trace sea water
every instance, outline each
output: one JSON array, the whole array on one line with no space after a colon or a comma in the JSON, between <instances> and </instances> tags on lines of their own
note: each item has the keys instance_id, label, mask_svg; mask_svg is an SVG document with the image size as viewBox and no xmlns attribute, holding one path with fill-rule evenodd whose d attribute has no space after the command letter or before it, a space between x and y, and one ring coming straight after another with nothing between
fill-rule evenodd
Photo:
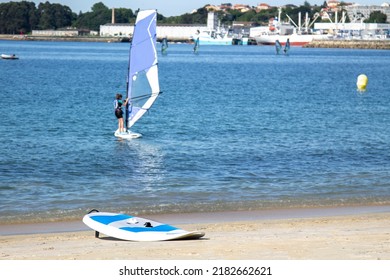
<instances>
[{"instance_id":1,"label":"sea water","mask_svg":"<svg viewBox=\"0 0 390 280\"><path fill-rule=\"evenodd\" d=\"M325 49L292 48L287 55L276 55L272 46L201 46L196 56L189 44L170 45L166 56L159 53L159 73L162 93L152 108L131 130L143 134L143 138L123 141L114 137L117 121L114 115L113 101L116 93L125 94L129 44L0 41L0 53L15 53L20 60L0 60L0 148L0 222L78 219L93 208L103 211L119 211L131 214L191 212L352 205L390 205L390 51L380 50ZM356 92L356 81L359 74L366 74L369 80L366 93Z\"/></svg>"}]
</instances>

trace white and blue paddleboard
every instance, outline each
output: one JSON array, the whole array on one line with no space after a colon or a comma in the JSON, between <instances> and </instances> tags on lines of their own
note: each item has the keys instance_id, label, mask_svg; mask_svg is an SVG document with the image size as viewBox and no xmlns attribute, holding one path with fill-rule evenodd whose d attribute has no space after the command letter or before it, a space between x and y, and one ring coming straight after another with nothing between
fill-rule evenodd
<instances>
[{"instance_id":1,"label":"white and blue paddleboard","mask_svg":"<svg viewBox=\"0 0 390 280\"><path fill-rule=\"evenodd\" d=\"M179 228L169 225L143 218L118 213L100 212L93 212L84 216L83 221L87 226L96 231L97 237L99 232L108 236L124 240L135 241L161 241L183 239L197 239L203 237L206 233L195 231L189 232Z\"/></svg>"}]
</instances>

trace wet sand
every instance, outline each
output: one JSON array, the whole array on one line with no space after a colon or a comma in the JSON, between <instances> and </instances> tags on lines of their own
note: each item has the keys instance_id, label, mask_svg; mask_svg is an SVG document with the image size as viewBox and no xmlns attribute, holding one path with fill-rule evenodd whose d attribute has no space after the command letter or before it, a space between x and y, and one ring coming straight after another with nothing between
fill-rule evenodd
<instances>
[{"instance_id":1,"label":"wet sand","mask_svg":"<svg viewBox=\"0 0 390 280\"><path fill-rule=\"evenodd\" d=\"M292 209L265 211L226 212L202 214L161 215L148 217L169 223L189 231L196 230L205 232L206 236L197 240L191 240L156 242L137 242L123 241L102 235L98 239L94 237L94 231L83 225L81 221L30 225L0 225L0 260L121 260L125 259L144 260L261 260L390 260L390 215L389 206L384 207L354 207L319 209Z\"/></svg>"}]
</instances>

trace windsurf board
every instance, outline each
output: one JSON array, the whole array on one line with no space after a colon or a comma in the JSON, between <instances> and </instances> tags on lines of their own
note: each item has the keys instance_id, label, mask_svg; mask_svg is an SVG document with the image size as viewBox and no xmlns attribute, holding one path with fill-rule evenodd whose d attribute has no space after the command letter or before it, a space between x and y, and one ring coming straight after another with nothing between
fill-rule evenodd
<instances>
[{"instance_id":1,"label":"windsurf board","mask_svg":"<svg viewBox=\"0 0 390 280\"><path fill-rule=\"evenodd\" d=\"M115 131L114 135L119 138L126 139L133 139L142 137L142 134L134 132L129 131L123 132L119 132L119 129Z\"/></svg>"},{"instance_id":2,"label":"windsurf board","mask_svg":"<svg viewBox=\"0 0 390 280\"><path fill-rule=\"evenodd\" d=\"M97 232L96 237L99 237L98 232L108 236L124 240L133 241L162 241L184 239L198 239L204 236L206 233L195 231L188 231L166 224L143 218L120 213L100 212L91 212L83 217L83 222L89 227Z\"/></svg>"}]
</instances>

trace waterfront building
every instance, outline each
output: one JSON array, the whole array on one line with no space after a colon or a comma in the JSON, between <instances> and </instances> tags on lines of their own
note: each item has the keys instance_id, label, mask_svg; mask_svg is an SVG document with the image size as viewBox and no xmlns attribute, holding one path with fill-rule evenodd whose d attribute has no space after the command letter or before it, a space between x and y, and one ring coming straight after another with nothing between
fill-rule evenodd
<instances>
[{"instance_id":1,"label":"waterfront building","mask_svg":"<svg viewBox=\"0 0 390 280\"><path fill-rule=\"evenodd\" d=\"M32 36L53 37L68 37L89 36L97 36L99 32L88 30L69 28L65 28L67 29L61 29L51 30L53 29L45 30L32 30Z\"/></svg>"},{"instance_id":2,"label":"waterfront building","mask_svg":"<svg viewBox=\"0 0 390 280\"><path fill-rule=\"evenodd\" d=\"M156 31L157 35L157 39L160 40L163 38L167 38L171 41L185 41L190 40L190 37L194 35L198 30L202 31L207 29L207 25L177 25L159 24ZM118 37L129 38L132 36L134 29L134 24L111 24L100 25L100 37Z\"/></svg>"},{"instance_id":3,"label":"waterfront building","mask_svg":"<svg viewBox=\"0 0 390 280\"><path fill-rule=\"evenodd\" d=\"M375 39L385 39L389 38L390 24L365 23L361 22L357 23L315 23L313 28L321 33L325 33L330 34L334 36L334 38L347 39L368 39L366 40Z\"/></svg>"},{"instance_id":4,"label":"waterfront building","mask_svg":"<svg viewBox=\"0 0 390 280\"><path fill-rule=\"evenodd\" d=\"M370 17L370 14L375 11L379 11L387 16L387 22L390 23L390 5L387 3L383 3L383 4L379 6L375 5L369 6L364 6L356 4L352 5L345 6L342 8L346 11L349 18L351 22L355 23L358 22L362 22Z\"/></svg>"}]
</instances>

